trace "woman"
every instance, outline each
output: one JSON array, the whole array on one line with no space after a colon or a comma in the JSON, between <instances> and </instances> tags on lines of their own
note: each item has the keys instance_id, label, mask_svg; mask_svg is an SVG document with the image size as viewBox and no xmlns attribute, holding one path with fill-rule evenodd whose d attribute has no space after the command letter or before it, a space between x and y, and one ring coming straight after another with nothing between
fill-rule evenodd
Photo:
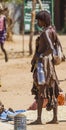
<instances>
[{"instance_id":1,"label":"woman","mask_svg":"<svg viewBox=\"0 0 66 130\"><path fill-rule=\"evenodd\" d=\"M51 25L51 19L50 14L46 11L40 11L36 16L36 18L38 22L38 26L39 26L43 28L44 28L42 32L38 38L36 40L36 48L35 53L31 62L32 66L31 70L33 73L33 87L31 91L32 91L32 94L35 94L35 100L36 98L38 108L37 109L37 119L36 121L31 123L32 124L42 124L41 118L42 110L42 109L44 98L48 98L48 103L46 109L49 110L53 109L53 119L49 122L46 123L56 124L58 123L57 112L57 98L59 94L59 89L58 84L59 84L55 70L54 65L54 60L53 56L54 50L54 45L56 44L60 44L59 40L58 39L57 34L54 27L52 26ZM43 75L44 73L44 77ZM42 67L44 68L41 68Z\"/></svg>"}]
</instances>

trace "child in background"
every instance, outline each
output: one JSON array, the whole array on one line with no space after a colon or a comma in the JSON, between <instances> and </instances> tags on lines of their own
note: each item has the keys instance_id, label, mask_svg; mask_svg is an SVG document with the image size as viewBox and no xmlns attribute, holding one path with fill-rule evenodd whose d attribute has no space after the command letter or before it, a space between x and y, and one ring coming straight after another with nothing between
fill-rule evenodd
<instances>
[{"instance_id":1,"label":"child in background","mask_svg":"<svg viewBox=\"0 0 66 130\"><path fill-rule=\"evenodd\" d=\"M0 8L0 45L1 49L3 52L5 56L5 62L9 61L8 60L7 54L5 49L4 48L4 43L6 39L6 18L4 14L3 16L3 10L1 6Z\"/></svg>"}]
</instances>

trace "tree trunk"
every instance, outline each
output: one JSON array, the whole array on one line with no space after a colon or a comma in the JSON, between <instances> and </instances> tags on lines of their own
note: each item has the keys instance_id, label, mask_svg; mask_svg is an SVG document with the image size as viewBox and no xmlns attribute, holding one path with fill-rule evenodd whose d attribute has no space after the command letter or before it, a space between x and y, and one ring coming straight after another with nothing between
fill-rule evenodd
<instances>
[{"instance_id":1,"label":"tree trunk","mask_svg":"<svg viewBox=\"0 0 66 130\"><path fill-rule=\"evenodd\" d=\"M32 55L33 52L32 47L32 41L34 33L34 29L35 17L35 12L36 4L36 0L32 0L32 10L31 23L30 35L29 46L29 55Z\"/></svg>"},{"instance_id":2,"label":"tree trunk","mask_svg":"<svg viewBox=\"0 0 66 130\"><path fill-rule=\"evenodd\" d=\"M42 5L42 1L40 0L38 0L41 10L43 9Z\"/></svg>"},{"instance_id":3,"label":"tree trunk","mask_svg":"<svg viewBox=\"0 0 66 130\"><path fill-rule=\"evenodd\" d=\"M24 56L24 30L25 32L24 27L24 2L23 0L22 7L22 50Z\"/></svg>"}]
</instances>

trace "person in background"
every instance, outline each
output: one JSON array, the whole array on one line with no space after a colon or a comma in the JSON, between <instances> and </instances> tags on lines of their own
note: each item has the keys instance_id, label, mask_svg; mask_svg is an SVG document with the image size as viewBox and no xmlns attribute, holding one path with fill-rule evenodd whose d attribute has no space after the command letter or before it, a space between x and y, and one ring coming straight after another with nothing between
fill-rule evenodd
<instances>
[{"instance_id":1,"label":"person in background","mask_svg":"<svg viewBox=\"0 0 66 130\"><path fill-rule=\"evenodd\" d=\"M5 62L9 61L8 60L7 54L5 49L4 48L4 43L6 39L6 33L7 35L6 28L6 18L4 14L3 16L3 10L1 6L0 8L0 45L1 49L5 56Z\"/></svg>"},{"instance_id":2,"label":"person in background","mask_svg":"<svg viewBox=\"0 0 66 130\"><path fill-rule=\"evenodd\" d=\"M34 55L31 62L32 68L31 67L31 72L33 72L33 86L31 90L32 94L36 95L35 96L35 97L37 104L37 120L33 122L30 123L31 125L42 124L41 116L42 114L42 108L44 100L46 97L48 100L48 102L46 106L46 110L48 111L53 110L53 119L50 121L46 123L49 124L47 123L52 124L58 124L59 122L58 123L57 110L58 109L57 98L58 96L60 91L63 91L59 88L59 84L55 69L54 52L55 54L54 50L54 46L55 44L57 45L61 44L60 43L55 29L56 28L51 25L51 18L50 14L47 11L43 10L45 11L40 11L36 16L36 17L39 27L43 28L43 30L40 35L36 40L36 47Z\"/></svg>"},{"instance_id":3,"label":"person in background","mask_svg":"<svg viewBox=\"0 0 66 130\"><path fill-rule=\"evenodd\" d=\"M3 13L6 17L6 30L7 32L6 41L13 41L13 35L12 31L13 25L13 21L11 17L9 15L9 11L7 7L5 7Z\"/></svg>"}]
</instances>

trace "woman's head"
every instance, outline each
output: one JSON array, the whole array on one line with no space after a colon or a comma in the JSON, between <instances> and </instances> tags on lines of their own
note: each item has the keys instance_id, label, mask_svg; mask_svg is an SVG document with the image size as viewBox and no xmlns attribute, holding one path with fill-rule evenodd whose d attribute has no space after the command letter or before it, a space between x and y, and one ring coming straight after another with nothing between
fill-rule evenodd
<instances>
[{"instance_id":1,"label":"woman's head","mask_svg":"<svg viewBox=\"0 0 66 130\"><path fill-rule=\"evenodd\" d=\"M40 26L44 26L48 27L51 23L51 17L49 13L47 11L43 10L41 11L36 14L36 18L38 21L38 25Z\"/></svg>"}]
</instances>

